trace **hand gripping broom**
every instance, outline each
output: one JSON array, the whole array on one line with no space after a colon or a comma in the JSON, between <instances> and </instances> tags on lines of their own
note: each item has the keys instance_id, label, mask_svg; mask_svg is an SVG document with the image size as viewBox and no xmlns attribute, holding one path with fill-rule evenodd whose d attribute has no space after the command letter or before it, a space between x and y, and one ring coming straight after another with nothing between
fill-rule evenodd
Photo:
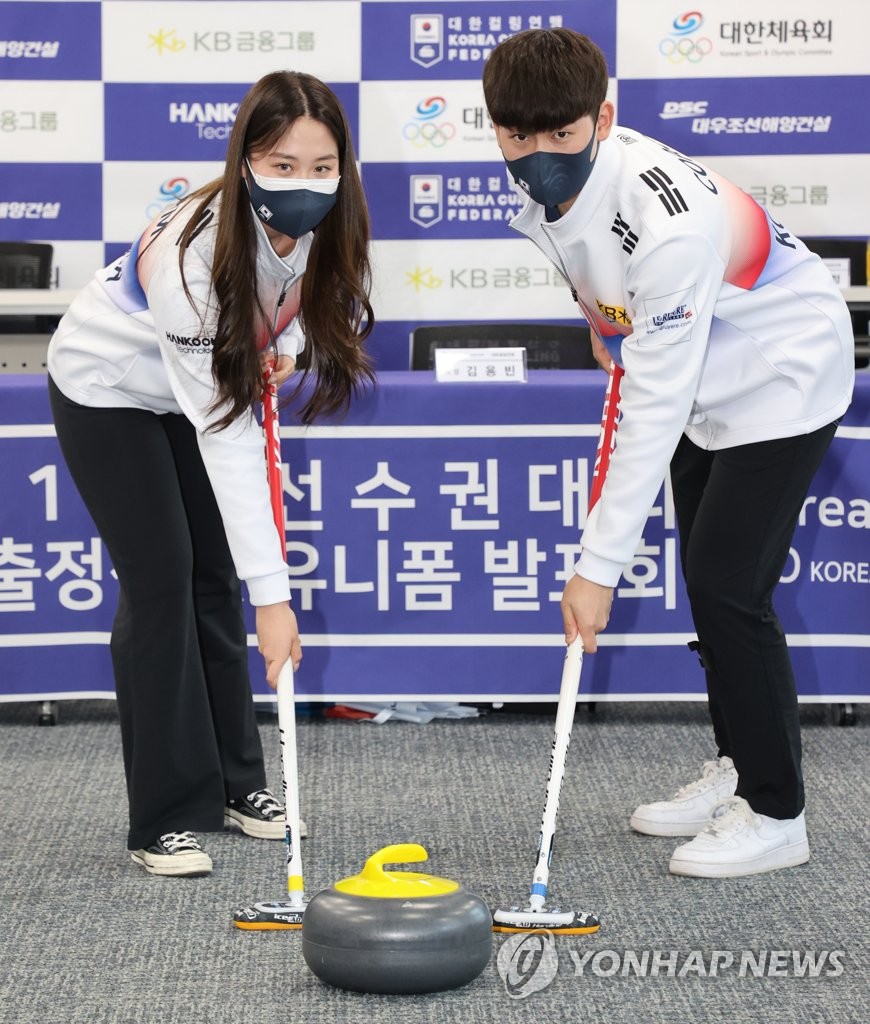
<instances>
[{"instance_id":1,"label":"hand gripping broom","mask_svg":"<svg viewBox=\"0 0 870 1024\"><path fill-rule=\"evenodd\" d=\"M498 932L523 932L545 929L558 934L582 934L596 932L601 926L596 914L561 909L557 906L546 906L549 873L552 857L557 812L579 688L583 656L582 642L579 636L567 648L562 675L544 810L538 839L537 858L527 906L498 907L493 914L493 931ZM603 411L589 502L589 511L593 508L600 495L615 442L617 426L620 381L623 374L621 367L611 364Z\"/></svg>"},{"instance_id":2,"label":"hand gripping broom","mask_svg":"<svg viewBox=\"0 0 870 1024\"><path fill-rule=\"evenodd\" d=\"M285 813L285 837L287 853L287 900L257 903L237 910L234 915L234 926L248 930L301 929L305 907L299 820L300 816L299 803L293 666L289 658L280 671L277 686L277 703ZM276 390L266 379L263 395L263 423L265 435L267 473L273 514L284 558L286 553L281 457Z\"/></svg>"}]
</instances>

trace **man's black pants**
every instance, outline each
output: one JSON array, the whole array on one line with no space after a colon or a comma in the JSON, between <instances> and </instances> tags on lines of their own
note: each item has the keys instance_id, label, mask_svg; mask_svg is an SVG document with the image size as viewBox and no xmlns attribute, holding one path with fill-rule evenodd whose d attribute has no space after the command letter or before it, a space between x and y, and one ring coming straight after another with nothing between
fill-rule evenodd
<instances>
[{"instance_id":1,"label":"man's black pants","mask_svg":"<svg viewBox=\"0 0 870 1024\"><path fill-rule=\"evenodd\" d=\"M772 594L785 566L793 533L810 483L834 435L836 422L805 435L744 445L717 451L705 451L683 436L671 461L671 476L680 539L682 564L706 677L709 705L719 756L731 756L739 776L737 791L756 812L780 819L797 817L804 807L800 736L796 687L784 633L772 605Z\"/></svg>"}]
</instances>

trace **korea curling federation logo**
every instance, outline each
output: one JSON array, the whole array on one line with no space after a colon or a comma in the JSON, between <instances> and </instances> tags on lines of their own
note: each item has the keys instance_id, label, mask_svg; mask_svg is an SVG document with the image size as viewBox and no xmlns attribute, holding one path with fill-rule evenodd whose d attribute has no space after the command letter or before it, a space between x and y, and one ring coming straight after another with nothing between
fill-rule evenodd
<instances>
[{"instance_id":1,"label":"korea curling federation logo","mask_svg":"<svg viewBox=\"0 0 870 1024\"><path fill-rule=\"evenodd\" d=\"M504 983L507 994L513 999L524 999L548 987L558 972L558 955L555 938L549 930L543 929L528 933L519 933L512 935L503 942L498 952L496 964L498 972Z\"/></svg>"},{"instance_id":2,"label":"korea curling federation logo","mask_svg":"<svg viewBox=\"0 0 870 1024\"><path fill-rule=\"evenodd\" d=\"M672 63L679 64L683 62L698 63L713 51L713 44L709 38L696 35L705 21L701 11L689 11L675 17L671 27L671 35L661 40L658 51Z\"/></svg>"},{"instance_id":3,"label":"korea curling federation logo","mask_svg":"<svg viewBox=\"0 0 870 1024\"><path fill-rule=\"evenodd\" d=\"M429 228L443 219L443 183L441 175L410 175L410 220L424 228Z\"/></svg>"},{"instance_id":4,"label":"korea curling federation logo","mask_svg":"<svg viewBox=\"0 0 870 1024\"><path fill-rule=\"evenodd\" d=\"M431 67L443 59L443 16L439 14L412 14L410 22L410 56L412 61L425 68Z\"/></svg>"}]
</instances>

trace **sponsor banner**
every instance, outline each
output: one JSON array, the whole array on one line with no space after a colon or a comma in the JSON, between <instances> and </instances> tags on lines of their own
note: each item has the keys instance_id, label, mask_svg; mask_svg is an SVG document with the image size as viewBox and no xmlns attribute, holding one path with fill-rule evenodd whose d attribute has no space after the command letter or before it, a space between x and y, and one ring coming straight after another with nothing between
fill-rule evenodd
<instances>
[{"instance_id":1,"label":"sponsor banner","mask_svg":"<svg viewBox=\"0 0 870 1024\"><path fill-rule=\"evenodd\" d=\"M282 429L289 576L294 602L316 660L299 674L300 692L439 693L556 693L558 682L561 590L572 572L585 517L605 381L604 374L538 373L525 384L433 384L427 374L406 374L362 395L339 426ZM48 677L61 692L110 689L108 661L94 677L88 650L106 645L118 594L110 560L62 462L56 440L40 426L50 423L45 388L0 384L0 475L7 486L0 514L4 583L0 596L4 666L0 694L39 692ZM866 549L870 504L865 496L868 460L866 425L868 389L859 380L858 395L806 498L777 593L777 607L794 654L799 691L806 696L867 692L866 591L870 578ZM694 633L681 579L673 502L666 486L657 497L633 559L617 585L611 621L589 670L587 693L643 695L703 693L703 674L684 646ZM410 675L402 670L414 648L426 669ZM252 648L252 676L262 688L262 661ZM46 652L54 652L55 670L34 671ZM511 654L490 673L490 656Z\"/></svg>"},{"instance_id":2,"label":"sponsor banner","mask_svg":"<svg viewBox=\"0 0 870 1024\"><path fill-rule=\"evenodd\" d=\"M97 2L0 2L0 79L65 80L99 80L101 76L101 5Z\"/></svg>"},{"instance_id":3,"label":"sponsor banner","mask_svg":"<svg viewBox=\"0 0 870 1024\"><path fill-rule=\"evenodd\" d=\"M177 201L223 173L223 162L125 162L109 161L104 166L104 240L127 244L141 234L147 223L167 210Z\"/></svg>"},{"instance_id":4,"label":"sponsor banner","mask_svg":"<svg viewBox=\"0 0 870 1024\"><path fill-rule=\"evenodd\" d=\"M346 0L321 0L317 2L221 2L131 3L108 0L103 4L104 80L112 82L237 82L250 84L272 70L290 68L315 75L325 81L357 81L360 76L360 5Z\"/></svg>"},{"instance_id":5,"label":"sponsor banner","mask_svg":"<svg viewBox=\"0 0 870 1024\"><path fill-rule=\"evenodd\" d=\"M241 84L168 83L145 86L141 84L110 83L105 86L106 133L106 160L223 160L239 104L249 87ZM349 83L331 84L346 112L355 138L357 129L358 85Z\"/></svg>"},{"instance_id":6,"label":"sponsor banner","mask_svg":"<svg viewBox=\"0 0 870 1024\"><path fill-rule=\"evenodd\" d=\"M50 241L54 239L97 240L102 237L102 166L97 163L72 163L63 165L62 173L52 164L26 164L0 163L0 240Z\"/></svg>"},{"instance_id":7,"label":"sponsor banner","mask_svg":"<svg viewBox=\"0 0 870 1024\"><path fill-rule=\"evenodd\" d=\"M59 88L57 82L34 82L0 82L0 162L57 164L66 163L99 162L103 159L103 86L100 82L70 81Z\"/></svg>"},{"instance_id":8,"label":"sponsor banner","mask_svg":"<svg viewBox=\"0 0 870 1024\"><path fill-rule=\"evenodd\" d=\"M580 317L566 282L552 264L527 239L506 237L498 240L481 239L458 246L450 240L376 241L372 247L374 285L372 303L379 320L503 320L516 318L535 321Z\"/></svg>"},{"instance_id":9,"label":"sponsor banner","mask_svg":"<svg viewBox=\"0 0 870 1024\"><path fill-rule=\"evenodd\" d=\"M855 75L867 73L867 62L861 6L852 0L731 0L726 4L707 4L700 7L680 6L671 0L621 0L617 5L618 78L625 79L730 77Z\"/></svg>"},{"instance_id":10,"label":"sponsor banner","mask_svg":"<svg viewBox=\"0 0 870 1024\"><path fill-rule=\"evenodd\" d=\"M722 157L712 157L706 163L747 192L777 220L798 236L870 237L870 207L867 202L866 183L870 178L870 154L854 155Z\"/></svg>"},{"instance_id":11,"label":"sponsor banner","mask_svg":"<svg viewBox=\"0 0 870 1024\"><path fill-rule=\"evenodd\" d=\"M363 170L365 187L372 219L374 237L398 239L426 238L508 238L508 224L522 209L524 199L511 188L505 166L500 162L481 164L366 164Z\"/></svg>"},{"instance_id":12,"label":"sponsor banner","mask_svg":"<svg viewBox=\"0 0 870 1024\"><path fill-rule=\"evenodd\" d=\"M842 76L810 79L803 83L792 78L735 79L708 79L686 82L655 80L632 80L620 82L620 114L623 124L657 138L683 152L697 156L717 154L730 155L848 153L866 153L870 124L870 108L866 101L867 78Z\"/></svg>"},{"instance_id":13,"label":"sponsor banner","mask_svg":"<svg viewBox=\"0 0 870 1024\"><path fill-rule=\"evenodd\" d=\"M569 27L591 36L605 53L611 70L615 65L615 4L603 4L596 0L530 0L523 2L500 0L429 3L362 3L362 78L373 80L396 79L479 79L484 61L498 43L521 31L533 28Z\"/></svg>"},{"instance_id":14,"label":"sponsor banner","mask_svg":"<svg viewBox=\"0 0 870 1024\"><path fill-rule=\"evenodd\" d=\"M360 83L360 119L361 123L360 158L364 163L437 160L441 162L456 161L491 160L499 155L495 135L485 107L481 82L477 81L420 83L415 81L365 82Z\"/></svg>"},{"instance_id":15,"label":"sponsor banner","mask_svg":"<svg viewBox=\"0 0 870 1024\"><path fill-rule=\"evenodd\" d=\"M361 126L360 157L365 163L416 162L430 160L442 162L465 161L488 161L501 158L496 136L487 112L480 80L421 83L416 81L362 82L360 86L360 116ZM611 79L608 84L608 98L616 103L617 82Z\"/></svg>"}]
</instances>

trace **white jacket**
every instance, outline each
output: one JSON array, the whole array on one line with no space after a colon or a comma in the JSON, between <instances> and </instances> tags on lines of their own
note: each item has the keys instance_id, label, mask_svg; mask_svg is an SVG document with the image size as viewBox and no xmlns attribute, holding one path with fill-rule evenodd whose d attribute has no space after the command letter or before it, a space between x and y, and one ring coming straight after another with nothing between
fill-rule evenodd
<instances>
[{"instance_id":1,"label":"white jacket","mask_svg":"<svg viewBox=\"0 0 870 1024\"><path fill-rule=\"evenodd\" d=\"M601 145L591 176L568 213L547 224L544 208L530 199L510 226L533 240L569 281L586 318L624 370L618 439L602 494L585 526L577 573L601 585L614 586L636 550L649 511L683 431L696 444L710 450L808 433L840 417L848 406L854 381L854 343L848 309L827 268L801 241L776 222L744 192L708 168L637 132L616 127Z\"/></svg>"},{"instance_id":2,"label":"white jacket","mask_svg":"<svg viewBox=\"0 0 870 1024\"><path fill-rule=\"evenodd\" d=\"M152 223L131 251L98 273L74 300L49 344L48 371L63 395L84 406L142 409L160 413L182 413L194 424L204 464L217 499L238 577L246 582L252 604L261 605L290 599L286 562L272 517L267 483L262 429L251 411L220 432L206 431L222 414L208 411L216 399L211 348L217 325L218 306L211 289L211 268L220 203L217 199L206 212L199 230L185 253L184 277L195 304L194 309L185 294L179 269L177 240L192 211L190 204L179 205ZM284 260L275 253L255 216L258 242L257 261L258 295L279 336L279 352L295 357L305 344L298 320L301 284L313 235L299 239L292 253ZM265 346L269 332L262 324L258 343Z\"/></svg>"}]
</instances>

